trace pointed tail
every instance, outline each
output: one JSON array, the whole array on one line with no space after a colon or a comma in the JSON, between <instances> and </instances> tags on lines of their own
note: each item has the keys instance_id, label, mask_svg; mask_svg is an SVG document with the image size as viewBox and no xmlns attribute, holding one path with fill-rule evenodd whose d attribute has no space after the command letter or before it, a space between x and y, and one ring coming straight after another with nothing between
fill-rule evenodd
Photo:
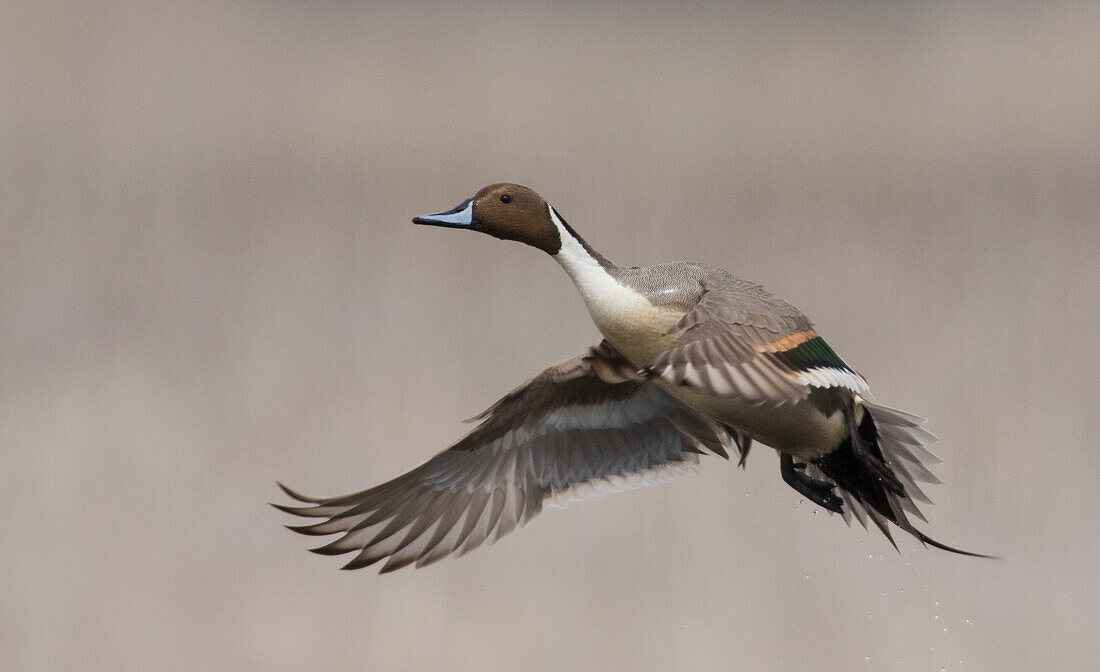
<instances>
[{"instance_id":1,"label":"pointed tail","mask_svg":"<svg viewBox=\"0 0 1100 672\"><path fill-rule=\"evenodd\" d=\"M917 483L941 483L927 467L942 462L925 447L936 441L936 437L922 427L923 418L863 400L859 400L865 411L858 425L859 437L865 449L891 471L896 478L896 483L890 483L856 456L849 438L835 451L806 465L808 474L826 477L837 484L845 504L844 517L849 524L853 515L865 528L869 518L897 549L889 528L890 522L926 544L950 552L974 557L991 558L995 557L954 548L933 539L914 527L907 514L927 523L915 502L932 503Z\"/></svg>"}]
</instances>

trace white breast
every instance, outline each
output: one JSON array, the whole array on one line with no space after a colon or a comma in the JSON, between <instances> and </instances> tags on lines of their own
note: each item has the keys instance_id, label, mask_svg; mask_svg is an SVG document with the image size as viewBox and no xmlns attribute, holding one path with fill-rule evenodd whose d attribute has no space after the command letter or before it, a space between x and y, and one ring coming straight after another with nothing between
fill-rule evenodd
<instances>
[{"instance_id":1,"label":"white breast","mask_svg":"<svg viewBox=\"0 0 1100 672\"><path fill-rule=\"evenodd\" d=\"M562 245L555 257L574 281L584 299L594 323L606 339L633 363L640 367L647 364L676 339L665 333L684 315L684 311L662 306L655 306L646 297L616 280L566 229L552 206L550 210L551 219L558 229Z\"/></svg>"}]
</instances>

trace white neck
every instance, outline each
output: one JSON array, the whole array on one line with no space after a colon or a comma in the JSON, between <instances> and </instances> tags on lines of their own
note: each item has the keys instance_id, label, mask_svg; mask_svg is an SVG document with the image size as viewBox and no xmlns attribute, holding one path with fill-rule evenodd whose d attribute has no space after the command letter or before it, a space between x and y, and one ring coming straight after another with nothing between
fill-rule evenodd
<instances>
[{"instance_id":1,"label":"white neck","mask_svg":"<svg viewBox=\"0 0 1100 672\"><path fill-rule=\"evenodd\" d=\"M594 301L598 301L598 296L611 291L620 291L622 287L564 225L552 206L548 206L551 220L557 229L561 243L559 251L553 256L570 276L591 309Z\"/></svg>"},{"instance_id":2,"label":"white neck","mask_svg":"<svg viewBox=\"0 0 1100 672\"><path fill-rule=\"evenodd\" d=\"M668 330L684 313L655 306L650 300L634 289L618 281L609 270L609 263L587 249L569 230L551 206L550 217L559 232L561 247L554 257L570 276L580 291L595 325L606 339L636 366L644 366L669 345Z\"/></svg>"}]
</instances>

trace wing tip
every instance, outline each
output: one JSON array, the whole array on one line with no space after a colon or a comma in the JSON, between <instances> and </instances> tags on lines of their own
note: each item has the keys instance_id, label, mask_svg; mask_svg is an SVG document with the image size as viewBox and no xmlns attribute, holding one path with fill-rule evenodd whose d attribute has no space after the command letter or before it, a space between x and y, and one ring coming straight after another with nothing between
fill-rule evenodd
<instances>
[{"instance_id":1,"label":"wing tip","mask_svg":"<svg viewBox=\"0 0 1100 672\"><path fill-rule=\"evenodd\" d=\"M325 556L333 556L345 554L355 549L341 548L336 545L341 541L342 538L327 544L309 549L308 550L312 553Z\"/></svg>"},{"instance_id":2,"label":"wing tip","mask_svg":"<svg viewBox=\"0 0 1100 672\"><path fill-rule=\"evenodd\" d=\"M311 507L299 507L274 503L269 501L269 505L283 512L298 516L307 517L311 514L306 513Z\"/></svg>"},{"instance_id":3,"label":"wing tip","mask_svg":"<svg viewBox=\"0 0 1100 672\"><path fill-rule=\"evenodd\" d=\"M347 563L340 568L343 571L352 571L364 568L374 564L382 558L370 558L362 559L362 556L358 556Z\"/></svg>"},{"instance_id":4,"label":"wing tip","mask_svg":"<svg viewBox=\"0 0 1100 672\"><path fill-rule=\"evenodd\" d=\"M328 536L337 532L322 531L317 529L318 525L323 525L330 522L326 520L321 523L304 525L284 525L285 528L294 532L307 536Z\"/></svg>"},{"instance_id":5,"label":"wing tip","mask_svg":"<svg viewBox=\"0 0 1100 672\"><path fill-rule=\"evenodd\" d=\"M276 485L288 496L300 502L312 504L318 504L323 503L327 500L320 498L310 497L299 493L281 482L276 481Z\"/></svg>"}]
</instances>

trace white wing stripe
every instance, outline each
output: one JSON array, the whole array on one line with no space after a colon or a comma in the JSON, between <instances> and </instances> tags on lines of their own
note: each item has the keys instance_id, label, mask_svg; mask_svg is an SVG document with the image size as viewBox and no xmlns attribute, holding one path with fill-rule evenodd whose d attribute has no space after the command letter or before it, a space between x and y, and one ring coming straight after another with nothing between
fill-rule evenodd
<instances>
[{"instance_id":1,"label":"white wing stripe","mask_svg":"<svg viewBox=\"0 0 1100 672\"><path fill-rule=\"evenodd\" d=\"M859 375L852 372L828 367L818 367L794 373L792 377L801 384L820 388L841 387L847 388L858 394L869 394L869 387L864 379Z\"/></svg>"}]
</instances>

